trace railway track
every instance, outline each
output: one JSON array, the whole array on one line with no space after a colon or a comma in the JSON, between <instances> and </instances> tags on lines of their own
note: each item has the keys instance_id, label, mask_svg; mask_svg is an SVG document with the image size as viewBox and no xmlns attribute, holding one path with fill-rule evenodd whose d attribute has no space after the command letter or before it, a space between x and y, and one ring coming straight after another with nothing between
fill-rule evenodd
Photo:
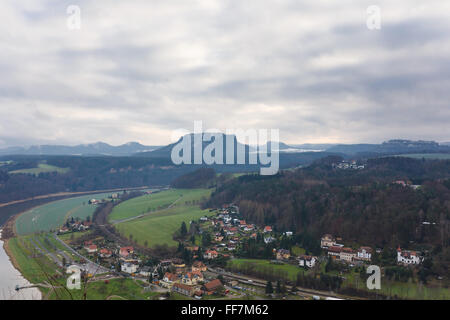
<instances>
[{"instance_id":1,"label":"railway track","mask_svg":"<svg viewBox=\"0 0 450 320\"><path fill-rule=\"evenodd\" d=\"M261 280L262 279L251 278L239 275L234 274L229 272L224 272L216 270L212 268L208 268L208 271L212 273L236 280L243 283L265 288L267 281ZM357 297L351 297L339 295L332 293L297 287L297 292L300 292L310 296L317 296L321 298L330 298L341 299L350 300L348 299L357 300L365 300ZM293 287L288 285L285 287L290 290Z\"/></svg>"}]
</instances>

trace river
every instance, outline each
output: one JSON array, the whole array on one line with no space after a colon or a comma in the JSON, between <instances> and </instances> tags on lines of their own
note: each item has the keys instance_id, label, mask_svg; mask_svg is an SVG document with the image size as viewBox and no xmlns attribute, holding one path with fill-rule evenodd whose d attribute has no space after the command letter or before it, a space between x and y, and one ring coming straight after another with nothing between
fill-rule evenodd
<instances>
[{"instance_id":1,"label":"river","mask_svg":"<svg viewBox=\"0 0 450 320\"><path fill-rule=\"evenodd\" d=\"M4 242L0 240L0 300L41 300L41 295L40 291L36 288L29 288L18 291L15 290L16 285L23 286L30 285L30 282L25 279L17 269L15 269L4 249ZM0 230L0 237L1 235L1 228Z\"/></svg>"}]
</instances>

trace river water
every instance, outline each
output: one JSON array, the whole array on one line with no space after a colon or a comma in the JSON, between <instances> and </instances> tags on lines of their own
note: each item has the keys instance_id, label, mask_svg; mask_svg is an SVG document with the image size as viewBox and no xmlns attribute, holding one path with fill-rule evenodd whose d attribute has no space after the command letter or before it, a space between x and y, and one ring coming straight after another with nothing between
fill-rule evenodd
<instances>
[{"instance_id":1,"label":"river water","mask_svg":"<svg viewBox=\"0 0 450 320\"><path fill-rule=\"evenodd\" d=\"M0 300L41 300L41 295L40 291L36 288L30 288L24 289L17 291L15 289L16 285L23 286L30 285L30 282L25 279L17 269L15 269L8 256L5 251L3 246L4 242L0 240ZM1 234L1 228L0 230L0 236Z\"/></svg>"}]
</instances>

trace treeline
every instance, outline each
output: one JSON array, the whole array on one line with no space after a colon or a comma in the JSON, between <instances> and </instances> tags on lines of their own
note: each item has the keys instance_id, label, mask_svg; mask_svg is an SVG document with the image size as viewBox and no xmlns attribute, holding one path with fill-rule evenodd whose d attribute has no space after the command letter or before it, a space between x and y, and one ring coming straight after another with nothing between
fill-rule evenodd
<instances>
[{"instance_id":1,"label":"treeline","mask_svg":"<svg viewBox=\"0 0 450 320\"><path fill-rule=\"evenodd\" d=\"M214 184L216 177L216 171L212 168L202 168L186 174L175 179L172 183L172 187L177 188L193 188L208 187Z\"/></svg>"}]
</instances>

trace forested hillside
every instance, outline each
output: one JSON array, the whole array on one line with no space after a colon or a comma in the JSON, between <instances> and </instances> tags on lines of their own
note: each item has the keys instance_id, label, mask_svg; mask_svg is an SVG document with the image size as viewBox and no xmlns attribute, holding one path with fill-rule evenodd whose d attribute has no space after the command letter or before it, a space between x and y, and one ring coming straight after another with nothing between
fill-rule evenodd
<instances>
[{"instance_id":1,"label":"forested hillside","mask_svg":"<svg viewBox=\"0 0 450 320\"><path fill-rule=\"evenodd\" d=\"M128 157L97 157L43 156L41 157L15 157L11 164L0 167L0 203L46 194L67 191L84 191L127 187L167 185L175 178L192 170L191 168L175 167L166 159L148 159ZM14 174L7 171L36 167L41 162L61 168L68 168L67 173L62 174L54 172L50 172L35 174Z\"/></svg>"},{"instance_id":2,"label":"forested hillside","mask_svg":"<svg viewBox=\"0 0 450 320\"><path fill-rule=\"evenodd\" d=\"M193 188L208 187L213 184L216 178L216 173L214 169L210 168L202 168L186 174L177 178L172 182L171 186L175 188Z\"/></svg>"},{"instance_id":3,"label":"forested hillside","mask_svg":"<svg viewBox=\"0 0 450 320\"><path fill-rule=\"evenodd\" d=\"M251 176L242 176L223 185L212 195L209 206L219 206L225 203L234 202L238 204L241 212L249 222L272 225L279 231L307 232L319 237L324 233L331 233L357 243L380 247L388 246L395 247L399 245L408 246L412 243L426 247L449 246L450 208L450 161L427 161L399 158L383 158L369 161L365 170L332 170L331 163L336 159L322 159L308 168L291 171L285 171L280 175L271 177ZM392 183L399 179L423 184L418 190Z\"/></svg>"}]
</instances>

